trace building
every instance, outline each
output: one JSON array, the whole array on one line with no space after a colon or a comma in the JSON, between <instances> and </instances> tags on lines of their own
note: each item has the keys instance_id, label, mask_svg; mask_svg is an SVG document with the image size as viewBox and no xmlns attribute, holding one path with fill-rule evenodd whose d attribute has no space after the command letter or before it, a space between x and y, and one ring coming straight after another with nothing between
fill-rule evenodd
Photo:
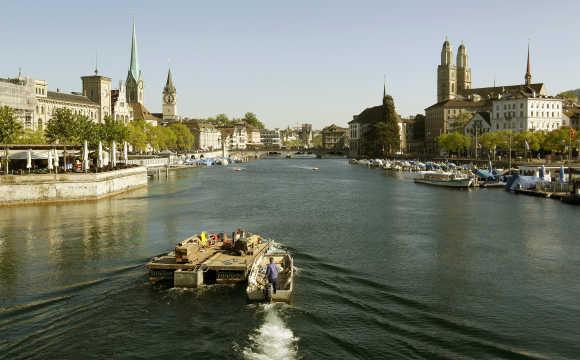
<instances>
[{"instance_id":1,"label":"building","mask_svg":"<svg viewBox=\"0 0 580 360\"><path fill-rule=\"evenodd\" d=\"M248 134L245 125L236 125L232 127L219 128L222 133L222 139L224 139L226 150L245 150L247 147L248 138Z\"/></svg>"},{"instance_id":2,"label":"building","mask_svg":"<svg viewBox=\"0 0 580 360\"><path fill-rule=\"evenodd\" d=\"M260 138L264 148L269 149L280 149L282 144L281 145L280 129L274 129L272 130L268 129L260 129Z\"/></svg>"},{"instance_id":3,"label":"building","mask_svg":"<svg viewBox=\"0 0 580 360\"><path fill-rule=\"evenodd\" d=\"M247 134L247 146L254 148L261 147L262 147L261 134L261 133L260 129L253 126L247 125L245 125Z\"/></svg>"},{"instance_id":4,"label":"building","mask_svg":"<svg viewBox=\"0 0 580 360\"><path fill-rule=\"evenodd\" d=\"M492 131L491 122L491 116L490 112L484 111L482 112L476 112L467 123L464 128L464 135L468 135L473 137L481 135L488 132Z\"/></svg>"},{"instance_id":5,"label":"building","mask_svg":"<svg viewBox=\"0 0 580 360\"><path fill-rule=\"evenodd\" d=\"M111 91L111 115L114 120L123 122L126 125L133 120L133 112L132 108L129 104L126 99L126 89L123 81L119 81L119 89L115 89Z\"/></svg>"},{"instance_id":6,"label":"building","mask_svg":"<svg viewBox=\"0 0 580 360\"><path fill-rule=\"evenodd\" d=\"M478 101L474 99L470 100L447 99L431 106L425 109L426 116L425 121L425 148L427 152L436 152L438 147L437 144L437 138L443 134L456 131L463 132L463 128L476 112L491 111L491 101Z\"/></svg>"},{"instance_id":7,"label":"building","mask_svg":"<svg viewBox=\"0 0 580 360\"><path fill-rule=\"evenodd\" d=\"M218 129L212 124L202 120L192 119L183 119L181 122L189 128L194 137L194 145L198 150L207 151L212 151L217 150L222 148L222 132Z\"/></svg>"},{"instance_id":8,"label":"building","mask_svg":"<svg viewBox=\"0 0 580 360\"><path fill-rule=\"evenodd\" d=\"M162 99L163 103L162 110L162 118L164 122L174 122L178 120L177 105L177 96L176 89L173 83L171 69L169 69L167 77L166 84L163 90L163 95Z\"/></svg>"},{"instance_id":9,"label":"building","mask_svg":"<svg viewBox=\"0 0 580 360\"><path fill-rule=\"evenodd\" d=\"M337 151L341 152L348 147L348 133L349 129L347 128L340 127L334 124L330 125L321 130L322 142L322 149L330 151Z\"/></svg>"},{"instance_id":10,"label":"building","mask_svg":"<svg viewBox=\"0 0 580 360\"><path fill-rule=\"evenodd\" d=\"M35 94L36 89L32 80L19 77L18 78L8 79L0 78L0 106L7 106L13 109L19 121L23 124L24 128L31 129L35 127L33 122L35 109L37 105Z\"/></svg>"},{"instance_id":11,"label":"building","mask_svg":"<svg viewBox=\"0 0 580 360\"><path fill-rule=\"evenodd\" d=\"M563 100L559 98L538 95L532 87L522 86L517 91L513 91L500 95L497 99L493 100L493 107L491 119L491 125L492 131L505 130L511 130L519 132L540 130L549 131L560 128L563 124Z\"/></svg>"}]
</instances>

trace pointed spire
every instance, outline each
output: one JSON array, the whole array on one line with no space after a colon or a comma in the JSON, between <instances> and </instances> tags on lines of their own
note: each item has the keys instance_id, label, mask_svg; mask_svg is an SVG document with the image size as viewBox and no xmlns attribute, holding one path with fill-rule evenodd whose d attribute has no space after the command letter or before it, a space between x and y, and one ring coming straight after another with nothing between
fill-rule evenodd
<instances>
[{"instance_id":1,"label":"pointed spire","mask_svg":"<svg viewBox=\"0 0 580 360\"><path fill-rule=\"evenodd\" d=\"M131 58L129 71L132 75L135 80L138 80L140 76L140 71L138 57L137 45L136 32L135 23L133 23L132 39L131 46Z\"/></svg>"},{"instance_id":2,"label":"pointed spire","mask_svg":"<svg viewBox=\"0 0 580 360\"><path fill-rule=\"evenodd\" d=\"M173 83L172 77L171 68L169 68L167 77L166 84L164 90L166 92L174 92L176 91L175 87Z\"/></svg>"},{"instance_id":3,"label":"pointed spire","mask_svg":"<svg viewBox=\"0 0 580 360\"><path fill-rule=\"evenodd\" d=\"M97 50L95 57L95 69L94 71L95 75L98 75L98 52Z\"/></svg>"},{"instance_id":4,"label":"pointed spire","mask_svg":"<svg viewBox=\"0 0 580 360\"><path fill-rule=\"evenodd\" d=\"M530 44L528 40L528 47L527 60L527 64L525 78L525 85L530 85L531 83L532 76L531 74L530 55Z\"/></svg>"}]
</instances>

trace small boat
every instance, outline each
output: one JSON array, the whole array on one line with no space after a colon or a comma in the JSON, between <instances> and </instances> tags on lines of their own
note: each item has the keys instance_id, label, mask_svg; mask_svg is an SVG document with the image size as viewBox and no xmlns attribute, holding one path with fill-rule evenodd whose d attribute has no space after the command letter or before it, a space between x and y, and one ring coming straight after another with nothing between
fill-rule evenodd
<instances>
[{"instance_id":1,"label":"small boat","mask_svg":"<svg viewBox=\"0 0 580 360\"><path fill-rule=\"evenodd\" d=\"M270 245L267 251L258 257L253 264L248 277L248 284L246 290L249 300L254 301L281 302L289 302L293 291L294 272L293 259L289 252L283 249L278 248L274 245ZM276 292L274 293L266 277L266 268L270 261L270 257L278 267L279 271Z\"/></svg>"},{"instance_id":2,"label":"small boat","mask_svg":"<svg viewBox=\"0 0 580 360\"><path fill-rule=\"evenodd\" d=\"M320 171L320 168L316 167L314 167L310 170L315 171Z\"/></svg>"},{"instance_id":3,"label":"small boat","mask_svg":"<svg viewBox=\"0 0 580 360\"><path fill-rule=\"evenodd\" d=\"M427 173L422 177L416 178L413 180L417 183L439 186L457 188L467 188L473 185L473 179L464 175L445 172L443 173Z\"/></svg>"}]
</instances>

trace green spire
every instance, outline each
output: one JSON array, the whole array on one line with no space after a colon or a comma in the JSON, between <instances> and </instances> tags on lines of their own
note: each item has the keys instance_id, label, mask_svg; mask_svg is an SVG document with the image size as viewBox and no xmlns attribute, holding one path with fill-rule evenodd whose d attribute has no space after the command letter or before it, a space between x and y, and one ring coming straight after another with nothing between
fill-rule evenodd
<instances>
[{"instance_id":1,"label":"green spire","mask_svg":"<svg viewBox=\"0 0 580 360\"><path fill-rule=\"evenodd\" d=\"M138 58L137 45L136 32L135 28L135 24L133 23L132 41L131 44L131 58L129 71L135 80L138 80L140 76L140 71Z\"/></svg>"}]
</instances>

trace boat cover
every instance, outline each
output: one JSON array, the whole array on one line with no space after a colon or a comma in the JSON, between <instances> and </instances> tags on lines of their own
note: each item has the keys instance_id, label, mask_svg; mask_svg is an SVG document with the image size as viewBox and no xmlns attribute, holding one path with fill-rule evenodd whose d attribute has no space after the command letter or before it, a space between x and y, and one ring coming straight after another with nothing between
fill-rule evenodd
<instances>
[{"instance_id":1,"label":"boat cover","mask_svg":"<svg viewBox=\"0 0 580 360\"><path fill-rule=\"evenodd\" d=\"M505 188L509 191L513 191L518 188L523 189L534 189L537 183L541 181L540 177L534 176L525 176L517 174L511 177L508 181Z\"/></svg>"}]
</instances>

